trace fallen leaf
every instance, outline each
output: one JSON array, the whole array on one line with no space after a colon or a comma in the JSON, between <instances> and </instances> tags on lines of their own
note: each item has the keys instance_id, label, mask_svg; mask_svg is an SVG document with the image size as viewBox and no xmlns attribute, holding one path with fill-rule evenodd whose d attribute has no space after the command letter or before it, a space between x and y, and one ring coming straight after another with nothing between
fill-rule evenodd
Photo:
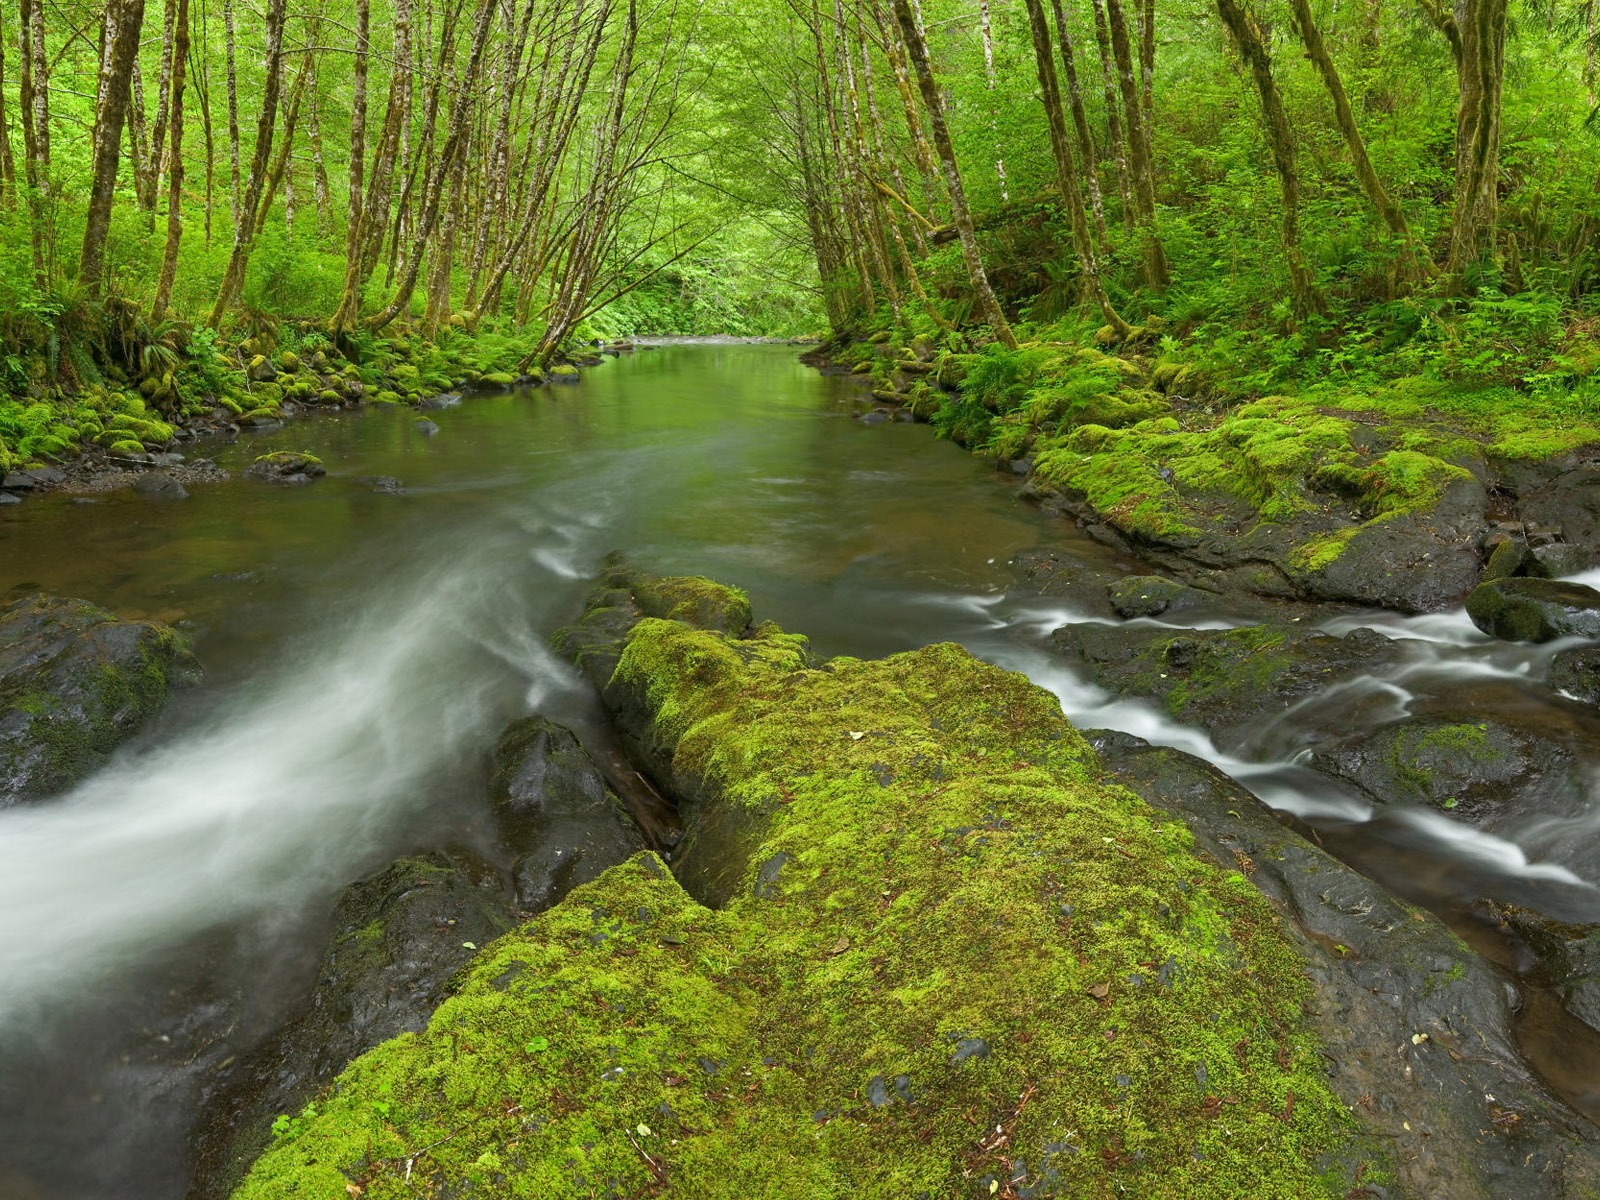
<instances>
[{"instance_id":1,"label":"fallen leaf","mask_svg":"<svg viewBox=\"0 0 1600 1200\"><path fill-rule=\"evenodd\" d=\"M468 941L462 942L462 947L471 950L477 950L478 948L474 942Z\"/></svg>"},{"instance_id":2,"label":"fallen leaf","mask_svg":"<svg viewBox=\"0 0 1600 1200\"><path fill-rule=\"evenodd\" d=\"M1110 988L1110 982L1104 982L1091 985L1086 989L1088 994L1097 1000L1102 1001L1106 1000L1109 994Z\"/></svg>"},{"instance_id":3,"label":"fallen leaf","mask_svg":"<svg viewBox=\"0 0 1600 1200\"><path fill-rule=\"evenodd\" d=\"M837 955L842 953L849 949L850 945L849 939L845 936L841 936L834 945L829 953L833 955Z\"/></svg>"},{"instance_id":4,"label":"fallen leaf","mask_svg":"<svg viewBox=\"0 0 1600 1200\"><path fill-rule=\"evenodd\" d=\"M859 731L850 731L849 736L852 740L857 741L862 740L866 733Z\"/></svg>"}]
</instances>

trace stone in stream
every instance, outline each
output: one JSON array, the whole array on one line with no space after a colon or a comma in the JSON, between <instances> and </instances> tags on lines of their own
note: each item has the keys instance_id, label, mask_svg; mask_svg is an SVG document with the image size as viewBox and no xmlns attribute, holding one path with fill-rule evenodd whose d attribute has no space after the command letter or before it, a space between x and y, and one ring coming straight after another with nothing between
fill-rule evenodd
<instances>
[{"instance_id":1,"label":"stone in stream","mask_svg":"<svg viewBox=\"0 0 1600 1200\"><path fill-rule=\"evenodd\" d=\"M279 451L258 457L244 473L246 478L279 485L295 486L307 484L325 475L326 471L320 459L309 454L285 451Z\"/></svg>"},{"instance_id":2,"label":"stone in stream","mask_svg":"<svg viewBox=\"0 0 1600 1200\"><path fill-rule=\"evenodd\" d=\"M503 735L496 749L491 795L506 841L518 855L513 871L518 906L528 912L541 912L573 889L647 847L645 840L596 765L570 730L536 715L512 725Z\"/></svg>"},{"instance_id":3,"label":"stone in stream","mask_svg":"<svg viewBox=\"0 0 1600 1200\"><path fill-rule=\"evenodd\" d=\"M189 494L179 481L170 475L160 471L153 471L142 475L135 481L133 491L151 498L163 500L180 500L187 499Z\"/></svg>"},{"instance_id":4,"label":"stone in stream","mask_svg":"<svg viewBox=\"0 0 1600 1200\"><path fill-rule=\"evenodd\" d=\"M1553 688L1574 699L1590 704L1600 704L1600 648L1585 647L1560 651L1552 660L1547 681Z\"/></svg>"},{"instance_id":5,"label":"stone in stream","mask_svg":"<svg viewBox=\"0 0 1600 1200\"><path fill-rule=\"evenodd\" d=\"M21 504L21 498L9 492L0 492L0 506Z\"/></svg>"},{"instance_id":6,"label":"stone in stream","mask_svg":"<svg viewBox=\"0 0 1600 1200\"><path fill-rule=\"evenodd\" d=\"M115 615L83 601L35 595L0 610L0 809L60 792L91 772L165 705L172 687L195 682L201 674L197 663L178 633L161 624L119 620Z\"/></svg>"},{"instance_id":7,"label":"stone in stream","mask_svg":"<svg viewBox=\"0 0 1600 1200\"><path fill-rule=\"evenodd\" d=\"M1218 597L1161 576L1131 576L1108 586L1108 597L1113 609L1123 618L1152 618L1172 612L1180 612L1217 603Z\"/></svg>"},{"instance_id":8,"label":"stone in stream","mask_svg":"<svg viewBox=\"0 0 1600 1200\"><path fill-rule=\"evenodd\" d=\"M1075 623L1057 630L1050 639L1058 652L1087 669L1095 683L1112 693L1154 700L1177 720L1204 728L1222 749L1236 750L1247 743L1293 704L1320 695L1332 685L1393 667L1402 657L1401 645L1363 627L1340 637L1314 629L1261 625L1224 630L1147 629Z\"/></svg>"},{"instance_id":9,"label":"stone in stream","mask_svg":"<svg viewBox=\"0 0 1600 1200\"><path fill-rule=\"evenodd\" d=\"M1285 826L1249 792L1209 764L1175 750L1156 747L1125 734L1093 731L1086 736L1114 776L1153 805L1178 815L1194 834L1198 851L1225 865L1237 866L1274 905L1303 962L1313 996L1307 1010L1325 1046L1330 1082L1365 1124L1394 1146L1396 1182L1402 1195L1470 1200L1589 1196L1600 1186L1600 1132L1568 1108L1528 1068L1517 1049L1514 1025L1520 1002L1516 987L1432 915L1410 906Z\"/></svg>"},{"instance_id":10,"label":"stone in stream","mask_svg":"<svg viewBox=\"0 0 1600 1200\"><path fill-rule=\"evenodd\" d=\"M432 420L426 419L419 419L413 422L413 428L420 434L427 437L434 436L440 432L440 426Z\"/></svg>"},{"instance_id":11,"label":"stone in stream","mask_svg":"<svg viewBox=\"0 0 1600 1200\"><path fill-rule=\"evenodd\" d=\"M1600 638L1600 592L1584 585L1554 579L1511 578L1480 584L1466 599L1466 610L1473 623L1484 633L1503 640L1540 643L1571 636Z\"/></svg>"},{"instance_id":12,"label":"stone in stream","mask_svg":"<svg viewBox=\"0 0 1600 1200\"><path fill-rule=\"evenodd\" d=\"M1492 718L1482 714L1442 714L1418 716L1360 732L1316 749L1308 764L1317 770L1355 785L1375 802L1429 806L1446 812L1479 827L1519 829L1538 817L1577 815L1586 807L1586 788L1576 755L1565 745L1507 713Z\"/></svg>"}]
</instances>

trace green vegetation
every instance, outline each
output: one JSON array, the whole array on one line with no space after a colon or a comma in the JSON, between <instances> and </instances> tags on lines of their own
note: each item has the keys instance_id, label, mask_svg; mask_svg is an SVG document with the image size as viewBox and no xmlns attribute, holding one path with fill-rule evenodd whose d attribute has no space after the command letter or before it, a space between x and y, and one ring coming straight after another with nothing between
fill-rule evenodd
<instances>
[{"instance_id":1,"label":"green vegetation","mask_svg":"<svg viewBox=\"0 0 1600 1200\"><path fill-rule=\"evenodd\" d=\"M714 851L742 880L724 906L704 908L649 854L612 870L540 918L483 949L425 1033L400 1037L355 1062L314 1107L281 1122L280 1136L238 1192L239 1198L324 1195L354 1185L370 1197L485 1191L558 1197L644 1190L707 1197L987 1195L1034 1186L1040 1195L1339 1196L1384 1174L1329 1087L1302 1012L1307 984L1273 913L1246 879L1194 859L1187 831L1101 779L1094 756L1045 691L944 644L874 662L841 659L816 667L803 640L765 624L744 639L646 617L630 633L610 690L642 706L678 777L695 781L690 822L739 830ZM661 584L656 592L711 595L714 585L695 579ZM725 590L716 620L745 603Z\"/></svg>"}]
</instances>

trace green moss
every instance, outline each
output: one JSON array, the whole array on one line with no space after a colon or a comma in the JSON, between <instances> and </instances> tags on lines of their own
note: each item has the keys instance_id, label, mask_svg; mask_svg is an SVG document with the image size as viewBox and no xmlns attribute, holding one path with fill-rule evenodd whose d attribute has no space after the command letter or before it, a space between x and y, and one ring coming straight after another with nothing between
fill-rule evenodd
<instances>
[{"instance_id":1,"label":"green moss","mask_svg":"<svg viewBox=\"0 0 1600 1200\"><path fill-rule=\"evenodd\" d=\"M1308 987L1270 908L1244 878L1197 861L1187 831L1101 779L1095 758L1046 692L946 644L875 662L841 659L814 669L801 641L766 625L744 640L646 618L632 631L611 686L646 707L680 777L702 780L699 814L740 813L744 852L731 864L743 880L722 909L703 908L648 854L612 870L544 916L486 948L422 1035L406 1035L359 1059L254 1168L239 1198L340 1195L353 1182L372 1200L421 1194L577 1196L652 1193L707 1198L990 1196L1017 1171L1037 1195L1174 1197L1343 1196L1365 1154L1352 1140L1353 1120L1332 1094L1302 1011Z\"/></svg>"},{"instance_id":2,"label":"green moss","mask_svg":"<svg viewBox=\"0 0 1600 1200\"><path fill-rule=\"evenodd\" d=\"M647 616L684 621L699 627L738 635L751 624L752 616L748 596L743 590L700 577L642 577L634 580L634 595L642 612Z\"/></svg>"}]
</instances>

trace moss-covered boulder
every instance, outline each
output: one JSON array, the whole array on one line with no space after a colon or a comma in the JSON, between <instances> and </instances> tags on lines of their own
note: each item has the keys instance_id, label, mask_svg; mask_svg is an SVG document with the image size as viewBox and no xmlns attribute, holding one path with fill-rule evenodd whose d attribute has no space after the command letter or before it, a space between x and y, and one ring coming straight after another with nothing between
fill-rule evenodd
<instances>
[{"instance_id":1,"label":"moss-covered boulder","mask_svg":"<svg viewBox=\"0 0 1600 1200\"><path fill-rule=\"evenodd\" d=\"M1548 679L1551 686L1571 698L1590 704L1600 704L1600 648L1585 647L1558 652L1551 662Z\"/></svg>"},{"instance_id":2,"label":"moss-covered boulder","mask_svg":"<svg viewBox=\"0 0 1600 1200\"><path fill-rule=\"evenodd\" d=\"M1179 721L1204 728L1225 749L1238 750L1270 730L1272 719L1296 703L1318 695L1334 684L1399 663L1402 649L1393 641L1362 627L1340 637L1291 625L1258 625L1222 630L1171 630L1076 624L1062 627L1051 636L1056 650L1088 673L1098 685L1113 693L1153 700Z\"/></svg>"},{"instance_id":3,"label":"moss-covered boulder","mask_svg":"<svg viewBox=\"0 0 1600 1200\"><path fill-rule=\"evenodd\" d=\"M324 476L327 472L320 459L307 453L284 451L277 451L258 457L244 472L245 477L267 483L288 486L304 485Z\"/></svg>"},{"instance_id":4,"label":"moss-covered boulder","mask_svg":"<svg viewBox=\"0 0 1600 1200\"><path fill-rule=\"evenodd\" d=\"M1315 749L1310 766L1354 784L1377 803L1423 805L1450 812L1465 821L1493 828L1524 828L1531 819L1577 815L1586 805L1587 788L1574 751L1548 733L1518 722L1514 712L1491 716L1469 713L1416 716L1360 732Z\"/></svg>"},{"instance_id":5,"label":"moss-covered boulder","mask_svg":"<svg viewBox=\"0 0 1600 1200\"><path fill-rule=\"evenodd\" d=\"M645 840L599 768L570 730L536 715L513 724L497 744L491 794L504 839L517 855L513 868L517 904L527 913L541 912L574 889L646 848Z\"/></svg>"},{"instance_id":6,"label":"moss-covered boulder","mask_svg":"<svg viewBox=\"0 0 1600 1200\"><path fill-rule=\"evenodd\" d=\"M177 632L160 624L119 620L115 615L86 602L40 595L22 599L0 610L0 808L58 793L92 771L121 743L163 707L173 686L195 682L200 668Z\"/></svg>"},{"instance_id":7,"label":"moss-covered boulder","mask_svg":"<svg viewBox=\"0 0 1600 1200\"><path fill-rule=\"evenodd\" d=\"M1600 638L1600 591L1580 584L1550 579L1528 578L1509 578L1481 584L1468 596L1466 604L1468 615L1479 629L1493 637L1513 641L1542 643L1570 636Z\"/></svg>"},{"instance_id":8,"label":"moss-covered boulder","mask_svg":"<svg viewBox=\"0 0 1600 1200\"><path fill-rule=\"evenodd\" d=\"M1160 576L1130 576L1109 586L1107 590L1110 603L1119 616L1126 618L1148 618L1200 608L1216 602L1216 597L1202 591Z\"/></svg>"},{"instance_id":9,"label":"moss-covered boulder","mask_svg":"<svg viewBox=\"0 0 1600 1200\"><path fill-rule=\"evenodd\" d=\"M1047 693L948 644L872 662L842 659L816 667L801 640L767 625L742 638L648 616L628 629L606 692L620 719L669 758L670 778L689 822L736 831L700 871L686 865L710 843L687 848L682 885L650 854L613 869L482 953L423 1034L400 1037L357 1061L315 1106L290 1123L238 1192L238 1197L467 1195L752 1197L1077 1196L1126 1193L1147 1197L1342 1196L1387 1172L1332 1090L1303 1006L1309 992L1278 918L1243 875L1197 861L1186 829L1102 778L1096 758ZM577 643L595 646L605 615Z\"/></svg>"},{"instance_id":10,"label":"moss-covered boulder","mask_svg":"<svg viewBox=\"0 0 1600 1200\"><path fill-rule=\"evenodd\" d=\"M578 383L581 375L579 368L567 363L552 366L548 373L549 383L565 385Z\"/></svg>"}]
</instances>

